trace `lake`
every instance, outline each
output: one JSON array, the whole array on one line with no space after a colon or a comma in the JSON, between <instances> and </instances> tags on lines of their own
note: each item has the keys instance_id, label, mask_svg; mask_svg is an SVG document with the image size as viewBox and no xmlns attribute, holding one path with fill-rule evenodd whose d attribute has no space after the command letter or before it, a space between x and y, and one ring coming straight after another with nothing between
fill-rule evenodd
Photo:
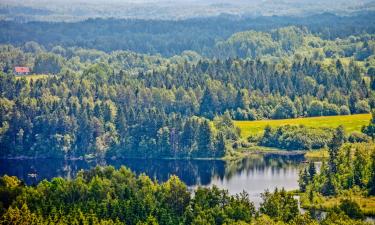
<instances>
[{"instance_id":1,"label":"lake","mask_svg":"<svg viewBox=\"0 0 375 225\"><path fill-rule=\"evenodd\" d=\"M233 161L211 160L175 160L153 159L131 159L90 161L80 160L46 159L29 159L25 160L5 159L0 159L0 176L5 174L16 176L23 180L30 185L35 184L44 179L50 179L57 176L67 178L73 178L79 170L92 168L98 165L104 166L111 165L117 168L123 165L129 168L137 174L144 173L152 178L162 182L167 180L172 175L176 175L187 184L190 190L194 189L198 186L210 186L215 185L221 188L226 189L232 194L240 193L244 190L249 193L251 200L258 206L261 199L260 195L266 189L272 190L277 187L292 190L298 188L298 177L299 169L303 163L304 159L304 155L290 155L267 154L263 155L254 155L250 157ZM36 177L29 176L36 173Z\"/></svg>"}]
</instances>

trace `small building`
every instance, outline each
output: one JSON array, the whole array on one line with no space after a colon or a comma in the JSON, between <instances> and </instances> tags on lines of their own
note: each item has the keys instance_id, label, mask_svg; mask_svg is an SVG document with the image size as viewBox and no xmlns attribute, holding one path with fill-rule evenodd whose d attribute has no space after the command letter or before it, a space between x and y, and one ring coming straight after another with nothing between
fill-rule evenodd
<instances>
[{"instance_id":1,"label":"small building","mask_svg":"<svg viewBox=\"0 0 375 225\"><path fill-rule=\"evenodd\" d=\"M30 73L30 69L27 67L15 67L14 70L14 74L17 75L28 75Z\"/></svg>"}]
</instances>

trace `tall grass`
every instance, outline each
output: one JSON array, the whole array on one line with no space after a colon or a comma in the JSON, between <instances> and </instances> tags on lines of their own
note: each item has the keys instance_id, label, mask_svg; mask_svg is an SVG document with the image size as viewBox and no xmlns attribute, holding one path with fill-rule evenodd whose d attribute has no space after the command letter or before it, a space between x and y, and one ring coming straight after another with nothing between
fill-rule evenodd
<instances>
[{"instance_id":1,"label":"tall grass","mask_svg":"<svg viewBox=\"0 0 375 225\"><path fill-rule=\"evenodd\" d=\"M339 126L339 125L343 125L347 133L350 133L354 131L360 131L363 126L368 124L371 118L371 114L358 114L354 115L332 116L317 117L301 118L294 119L274 120L247 121L234 121L235 125L241 129L241 137L247 137L251 135L256 135L261 134L266 126L269 125L272 127L276 127L284 125L304 125L308 127L323 128L335 128Z\"/></svg>"}]
</instances>

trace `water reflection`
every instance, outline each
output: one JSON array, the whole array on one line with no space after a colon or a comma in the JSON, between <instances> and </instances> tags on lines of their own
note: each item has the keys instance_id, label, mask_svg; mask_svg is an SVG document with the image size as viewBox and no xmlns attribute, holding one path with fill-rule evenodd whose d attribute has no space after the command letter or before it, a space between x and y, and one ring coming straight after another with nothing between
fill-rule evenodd
<instances>
[{"instance_id":1,"label":"water reflection","mask_svg":"<svg viewBox=\"0 0 375 225\"><path fill-rule=\"evenodd\" d=\"M172 175L178 175L190 188L194 188L199 185L206 186L216 185L222 188L227 189L233 194L241 192L244 190L249 193L253 201L257 204L260 200L260 194L266 189L273 189L276 187L284 187L289 190L298 188L298 175L299 167L304 159L302 155L287 156L285 155L267 154L269 155L255 155L251 157L233 161L207 160L178 160L134 159L112 160L90 161L79 160L71 161L56 159L20 160L0 160L0 175L8 174L16 176L20 178L30 185L35 184L41 180L58 176L66 178L73 178L79 170L92 168L98 165L111 165L117 168L123 165L129 168L137 174L144 173L152 178L162 182L167 180ZM29 176L36 173L36 177Z\"/></svg>"}]
</instances>

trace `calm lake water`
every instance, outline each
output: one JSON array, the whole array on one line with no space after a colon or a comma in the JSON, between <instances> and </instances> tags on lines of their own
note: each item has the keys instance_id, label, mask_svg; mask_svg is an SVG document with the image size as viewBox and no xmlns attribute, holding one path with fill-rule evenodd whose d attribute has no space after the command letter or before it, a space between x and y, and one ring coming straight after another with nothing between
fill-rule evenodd
<instances>
[{"instance_id":1,"label":"calm lake water","mask_svg":"<svg viewBox=\"0 0 375 225\"><path fill-rule=\"evenodd\" d=\"M80 160L68 161L57 159L17 160L0 160L0 175L6 174L16 176L23 180L30 185L35 184L44 179L50 179L57 176L68 178L74 177L79 170L92 168L98 165L111 165L117 168L123 165L129 168L137 174L144 173L151 177L161 182L165 181L172 175L176 175L192 189L198 186L210 186L215 185L221 188L226 189L232 194L240 193L244 190L248 192L252 201L258 206L261 200L260 195L266 189L272 190L277 187L283 187L288 190L298 189L298 173L304 159L304 155L286 155L268 154L266 155L255 155L251 157L235 161L203 160L191 160L131 159L91 161ZM37 177L30 177L29 174L37 174Z\"/></svg>"}]
</instances>

